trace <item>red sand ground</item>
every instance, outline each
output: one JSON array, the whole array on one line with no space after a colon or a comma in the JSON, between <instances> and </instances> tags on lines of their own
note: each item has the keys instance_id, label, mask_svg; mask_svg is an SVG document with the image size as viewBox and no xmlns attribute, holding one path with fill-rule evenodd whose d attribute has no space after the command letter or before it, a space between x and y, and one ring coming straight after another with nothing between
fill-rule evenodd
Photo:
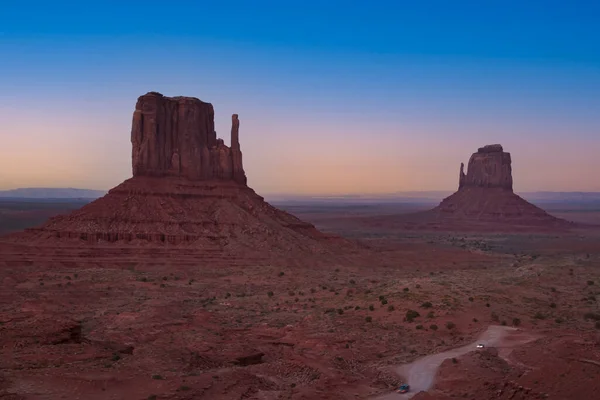
<instances>
[{"instance_id":1,"label":"red sand ground","mask_svg":"<svg viewBox=\"0 0 600 400\"><path fill-rule=\"evenodd\" d=\"M75 238L66 245L5 242L0 245L0 399L364 399L389 391L403 379L391 373L392 367L431 354L472 342L490 324L507 323L544 337L513 350L508 361L494 356L471 353L442 365L434 389L413 398L530 399L547 394L549 399L593 399L598 390L600 331L599 326L600 244L597 233L467 235L448 232L435 235L371 230L360 237L369 248L360 247L341 259L317 254L309 258L277 263L275 256L245 260L237 252L230 260L183 244L143 246L138 243L106 243L96 246L81 245ZM345 218L345 230L357 237L362 232L360 224ZM419 311L413 323L405 320L407 310Z\"/></svg>"}]
</instances>

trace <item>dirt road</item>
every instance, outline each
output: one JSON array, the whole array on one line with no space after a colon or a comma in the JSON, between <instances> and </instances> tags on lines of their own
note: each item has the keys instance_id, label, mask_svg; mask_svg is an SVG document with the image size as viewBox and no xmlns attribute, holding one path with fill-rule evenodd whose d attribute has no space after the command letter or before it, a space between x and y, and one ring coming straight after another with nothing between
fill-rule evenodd
<instances>
[{"instance_id":1,"label":"dirt road","mask_svg":"<svg viewBox=\"0 0 600 400\"><path fill-rule=\"evenodd\" d=\"M476 350L476 345L480 343L488 347L496 347L499 351L499 355L504 358L508 356L512 348L537 339L539 336L528 334L517 328L495 325L491 325L474 343L444 352L430 355L417 360L412 363L399 366L396 371L410 386L410 392L405 394L399 394L394 392L376 397L375 400L390 400L409 399L421 391L428 391L433 385L437 370L444 360L450 358L457 357Z\"/></svg>"}]
</instances>

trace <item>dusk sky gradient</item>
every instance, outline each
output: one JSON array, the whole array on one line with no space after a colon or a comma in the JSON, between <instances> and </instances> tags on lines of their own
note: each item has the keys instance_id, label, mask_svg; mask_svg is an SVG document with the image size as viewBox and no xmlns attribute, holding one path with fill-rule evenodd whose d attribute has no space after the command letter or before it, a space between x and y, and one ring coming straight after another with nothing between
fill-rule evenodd
<instances>
[{"instance_id":1,"label":"dusk sky gradient","mask_svg":"<svg viewBox=\"0 0 600 400\"><path fill-rule=\"evenodd\" d=\"M0 190L21 187L71 187L109 189L131 176L131 119L137 97L149 91L197 97L214 105L217 134L228 143L232 112L240 115L240 138L249 185L259 193L319 194L378 193L418 190L456 190L459 168L480 145L500 143L512 154L515 191L600 191L600 2L583 1L231 1L203 1L4 2L0 8Z\"/></svg>"}]
</instances>

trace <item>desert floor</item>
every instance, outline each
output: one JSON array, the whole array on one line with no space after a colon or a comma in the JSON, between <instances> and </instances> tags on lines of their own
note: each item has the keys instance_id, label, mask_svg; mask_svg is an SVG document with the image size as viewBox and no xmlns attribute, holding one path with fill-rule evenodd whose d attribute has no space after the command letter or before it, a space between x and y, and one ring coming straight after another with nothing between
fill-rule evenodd
<instances>
[{"instance_id":1,"label":"desert floor","mask_svg":"<svg viewBox=\"0 0 600 400\"><path fill-rule=\"evenodd\" d=\"M410 394L416 399L595 399L600 389L600 231L579 230L565 234L485 234L404 232L387 229L363 231L354 221L365 215L385 215L391 208L340 208L294 205L286 209L323 230L362 241L390 262L383 265L338 265L298 268L273 265L238 267L200 263L194 267L178 261L177 248L163 259L96 262L85 257L56 259L0 254L0 399L332 399L403 398L391 393L400 383L411 380L407 367L426 357L455 349L432 370L435 375L427 392ZM516 327L507 338L479 351L473 346L490 327ZM556 216L600 220L599 211L560 209Z\"/></svg>"}]
</instances>

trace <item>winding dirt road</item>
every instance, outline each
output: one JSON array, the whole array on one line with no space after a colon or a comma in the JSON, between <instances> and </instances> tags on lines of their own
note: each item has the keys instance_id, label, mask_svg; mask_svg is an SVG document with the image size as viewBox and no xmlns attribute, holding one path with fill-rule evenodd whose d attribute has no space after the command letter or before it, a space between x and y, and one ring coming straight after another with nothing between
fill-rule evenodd
<instances>
[{"instance_id":1,"label":"winding dirt road","mask_svg":"<svg viewBox=\"0 0 600 400\"><path fill-rule=\"evenodd\" d=\"M517 328L495 325L490 325L486 331L482 333L476 342L465 346L440 353L429 355L419 359L409 364L402 365L396 368L396 372L403 377L410 387L410 392L405 394L400 394L393 392L374 398L374 400L390 400L409 399L421 391L427 391L433 386L436 374L439 367L443 361L449 358L458 357L472 351L476 350L476 345L480 343L488 347L494 347L498 349L500 357L507 358L513 348L537 339L541 337L527 333Z\"/></svg>"}]
</instances>

